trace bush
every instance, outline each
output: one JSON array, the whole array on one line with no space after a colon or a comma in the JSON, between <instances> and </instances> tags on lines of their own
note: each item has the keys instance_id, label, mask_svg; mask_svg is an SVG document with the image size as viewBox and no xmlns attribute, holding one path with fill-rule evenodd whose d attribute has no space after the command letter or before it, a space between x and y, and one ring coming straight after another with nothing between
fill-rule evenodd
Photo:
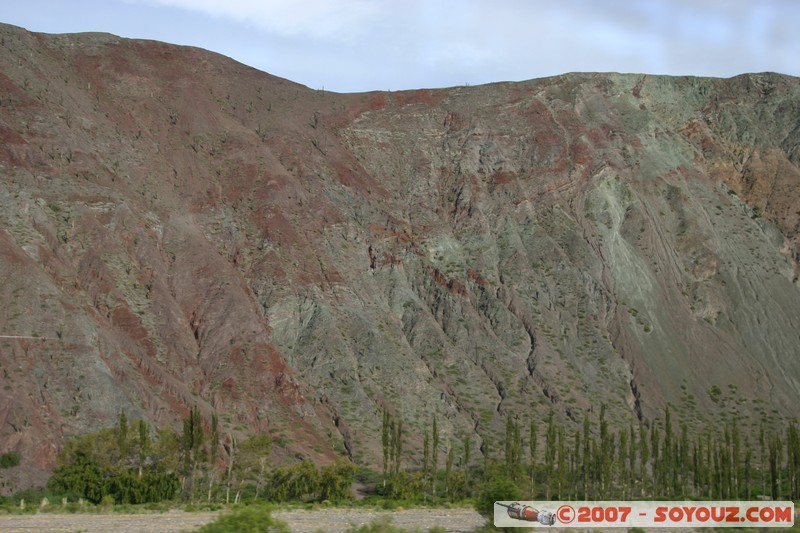
<instances>
[{"instance_id":1,"label":"bush","mask_svg":"<svg viewBox=\"0 0 800 533\"><path fill-rule=\"evenodd\" d=\"M99 504L102 509L107 512L114 507L115 501L113 496L106 494L102 498Z\"/></svg>"},{"instance_id":2,"label":"bush","mask_svg":"<svg viewBox=\"0 0 800 533\"><path fill-rule=\"evenodd\" d=\"M494 505L496 501L502 501L519 500L521 497L521 491L512 481L505 478L497 478L494 482L481 492L475 503L475 508L481 515L485 517L491 522L493 522L494 512Z\"/></svg>"},{"instance_id":3,"label":"bush","mask_svg":"<svg viewBox=\"0 0 800 533\"><path fill-rule=\"evenodd\" d=\"M81 494L94 504L99 503L103 496L103 473L98 465L86 454L78 453L72 462L57 466L47 484L48 489L55 493L62 493L71 492Z\"/></svg>"},{"instance_id":4,"label":"bush","mask_svg":"<svg viewBox=\"0 0 800 533\"><path fill-rule=\"evenodd\" d=\"M0 468L4 469L14 467L20 465L20 456L18 452L14 451L11 451L0 455Z\"/></svg>"},{"instance_id":5,"label":"bush","mask_svg":"<svg viewBox=\"0 0 800 533\"><path fill-rule=\"evenodd\" d=\"M320 473L319 490L320 500L339 501L351 499L350 488L355 480L357 469L353 463L345 459L339 459L335 463L325 466Z\"/></svg>"},{"instance_id":6,"label":"bush","mask_svg":"<svg viewBox=\"0 0 800 533\"><path fill-rule=\"evenodd\" d=\"M260 505L253 505L236 509L231 512L222 515L215 521L200 528L197 533L289 533L289 529L286 523L273 519L270 513L270 508Z\"/></svg>"},{"instance_id":7,"label":"bush","mask_svg":"<svg viewBox=\"0 0 800 533\"><path fill-rule=\"evenodd\" d=\"M385 490L381 490L382 494L395 500L421 500L426 487L426 480L424 475L420 472L413 473L399 472L400 473L390 475L386 481L386 485Z\"/></svg>"},{"instance_id":8,"label":"bush","mask_svg":"<svg viewBox=\"0 0 800 533\"><path fill-rule=\"evenodd\" d=\"M119 473L118 475L106 480L103 486L104 493L113 497L119 503L128 504L135 504L156 502L173 499L181 485L174 473L145 471L140 477L135 470L131 469Z\"/></svg>"},{"instance_id":9,"label":"bush","mask_svg":"<svg viewBox=\"0 0 800 533\"><path fill-rule=\"evenodd\" d=\"M313 463L308 459L290 466L276 469L268 476L269 482L264 492L264 496L271 501L282 502L294 500L301 501L315 495L319 490L319 472Z\"/></svg>"},{"instance_id":10,"label":"bush","mask_svg":"<svg viewBox=\"0 0 800 533\"><path fill-rule=\"evenodd\" d=\"M145 471L140 477L134 469L118 471L104 471L93 458L79 451L70 462L63 463L56 467L47 485L51 491L58 494L71 492L80 494L91 502L97 504L106 496L110 496L118 503L124 504L128 503L135 504L154 502L172 499L178 491L180 484L178 478L171 472Z\"/></svg>"}]
</instances>

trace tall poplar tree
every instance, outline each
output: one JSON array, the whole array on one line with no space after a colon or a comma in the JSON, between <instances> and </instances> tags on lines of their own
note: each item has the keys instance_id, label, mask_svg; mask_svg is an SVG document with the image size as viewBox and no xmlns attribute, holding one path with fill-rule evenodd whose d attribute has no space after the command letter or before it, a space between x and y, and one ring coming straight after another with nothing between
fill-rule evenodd
<instances>
[{"instance_id":1,"label":"tall poplar tree","mask_svg":"<svg viewBox=\"0 0 800 533\"><path fill-rule=\"evenodd\" d=\"M572 497L576 498L580 498L582 476L581 469L581 459L580 455L581 449L581 437L580 430L576 428L573 438L573 444L571 458L571 465Z\"/></svg>"},{"instance_id":2,"label":"tall poplar tree","mask_svg":"<svg viewBox=\"0 0 800 533\"><path fill-rule=\"evenodd\" d=\"M659 455L659 434L658 427L654 421L651 431L651 443L652 471L652 497L657 498L662 494L661 487L661 461Z\"/></svg>"},{"instance_id":3,"label":"tall poplar tree","mask_svg":"<svg viewBox=\"0 0 800 533\"><path fill-rule=\"evenodd\" d=\"M600 435L599 479L600 483L600 498L607 498L608 490L610 483L611 471L613 455L613 435L610 433L605 415L606 408L605 404L601 404L599 419Z\"/></svg>"},{"instance_id":4,"label":"tall poplar tree","mask_svg":"<svg viewBox=\"0 0 800 533\"><path fill-rule=\"evenodd\" d=\"M429 473L430 463L430 432L426 429L424 433L423 444L423 476L427 477Z\"/></svg>"},{"instance_id":5,"label":"tall poplar tree","mask_svg":"<svg viewBox=\"0 0 800 533\"><path fill-rule=\"evenodd\" d=\"M183 455L184 481L188 478L189 482L188 491L188 496L193 499L194 493L197 469L204 462L204 445L205 435L199 408L195 405L190 409L189 416L183 420L182 448ZM184 490L188 489L184 482Z\"/></svg>"},{"instance_id":6,"label":"tall poplar tree","mask_svg":"<svg viewBox=\"0 0 800 533\"><path fill-rule=\"evenodd\" d=\"M637 440L632 419L629 424L629 452L628 456L629 464L629 478L630 482L629 487L629 492L630 498L634 496L636 481L636 467L637 445Z\"/></svg>"},{"instance_id":7,"label":"tall poplar tree","mask_svg":"<svg viewBox=\"0 0 800 533\"><path fill-rule=\"evenodd\" d=\"M382 415L382 440L383 462L383 483L385 488L387 474L389 470L390 437L389 432L389 413L384 409Z\"/></svg>"},{"instance_id":8,"label":"tall poplar tree","mask_svg":"<svg viewBox=\"0 0 800 533\"><path fill-rule=\"evenodd\" d=\"M435 497L436 491L436 480L438 469L438 458L439 436L439 431L436 417L434 414L432 428L432 493Z\"/></svg>"},{"instance_id":9,"label":"tall poplar tree","mask_svg":"<svg viewBox=\"0 0 800 533\"><path fill-rule=\"evenodd\" d=\"M467 491L469 488L469 468L470 458L472 446L472 439L471 435L468 431L463 438L464 469L464 486Z\"/></svg>"},{"instance_id":10,"label":"tall poplar tree","mask_svg":"<svg viewBox=\"0 0 800 533\"><path fill-rule=\"evenodd\" d=\"M582 471L582 483L583 499L585 500L589 499L589 485L591 472L592 462L590 443L590 421L588 416L584 414L583 425L583 447L581 471Z\"/></svg>"},{"instance_id":11,"label":"tall poplar tree","mask_svg":"<svg viewBox=\"0 0 800 533\"><path fill-rule=\"evenodd\" d=\"M140 419L137 423L138 435L138 457L139 461L138 468L138 474L141 478L143 471L147 457L150 451L150 443L149 426L145 421Z\"/></svg>"},{"instance_id":12,"label":"tall poplar tree","mask_svg":"<svg viewBox=\"0 0 800 533\"><path fill-rule=\"evenodd\" d=\"M566 441L564 426L559 426L557 433L557 468L558 490L558 498L561 499L564 497L565 477L567 468L566 455Z\"/></svg>"},{"instance_id":13,"label":"tall poplar tree","mask_svg":"<svg viewBox=\"0 0 800 533\"><path fill-rule=\"evenodd\" d=\"M545 447L545 455L546 497L547 501L551 499L552 478L554 471L554 466L556 455L556 433L553 416L554 416L553 410L551 409L548 416L547 423L547 427Z\"/></svg>"},{"instance_id":14,"label":"tall poplar tree","mask_svg":"<svg viewBox=\"0 0 800 533\"><path fill-rule=\"evenodd\" d=\"M530 484L530 498L531 500L535 499L535 480L536 458L538 436L536 432L535 422L534 418L531 418L529 424L529 452L530 462L529 466Z\"/></svg>"},{"instance_id":15,"label":"tall poplar tree","mask_svg":"<svg viewBox=\"0 0 800 533\"><path fill-rule=\"evenodd\" d=\"M672 473L676 467L675 462L675 458L672 453L673 451L673 438L672 431L671 412L669 408L669 403L665 408L665 419L664 432L661 463L663 467L660 481L662 486L661 493L664 496L671 496L672 492Z\"/></svg>"},{"instance_id":16,"label":"tall poplar tree","mask_svg":"<svg viewBox=\"0 0 800 533\"><path fill-rule=\"evenodd\" d=\"M628 457L627 456L629 452L628 441L628 432L623 428L619 433L619 444L617 466L617 470L619 485L622 491L622 499L624 500L628 495L626 490L629 485Z\"/></svg>"},{"instance_id":17,"label":"tall poplar tree","mask_svg":"<svg viewBox=\"0 0 800 533\"><path fill-rule=\"evenodd\" d=\"M800 432L794 419L789 425L787 439L787 462L790 490L790 499L795 500L800 499Z\"/></svg>"},{"instance_id":18,"label":"tall poplar tree","mask_svg":"<svg viewBox=\"0 0 800 533\"><path fill-rule=\"evenodd\" d=\"M208 484L207 501L210 502L211 500L213 489L213 484L215 483L217 474L217 462L219 449L220 439L218 419L216 412L212 412L211 425L211 432L209 445L208 470Z\"/></svg>"},{"instance_id":19,"label":"tall poplar tree","mask_svg":"<svg viewBox=\"0 0 800 533\"><path fill-rule=\"evenodd\" d=\"M453 462L454 460L454 448L451 443L448 446L448 451L446 456L445 475L445 498L452 497L452 494L449 493L451 488L450 483Z\"/></svg>"},{"instance_id":20,"label":"tall poplar tree","mask_svg":"<svg viewBox=\"0 0 800 533\"><path fill-rule=\"evenodd\" d=\"M761 493L762 495L766 495L766 491L765 480L766 480L765 473L767 470L767 459L766 444L765 431L763 419L760 424L759 433L759 444L762 488Z\"/></svg>"},{"instance_id":21,"label":"tall poplar tree","mask_svg":"<svg viewBox=\"0 0 800 533\"><path fill-rule=\"evenodd\" d=\"M744 464L744 476L745 498L749 501L751 498L751 470L752 450L748 447L745 455Z\"/></svg>"},{"instance_id":22,"label":"tall poplar tree","mask_svg":"<svg viewBox=\"0 0 800 533\"><path fill-rule=\"evenodd\" d=\"M690 447L687 427L685 423L681 423L681 430L678 453L678 466L676 471L680 476L680 496L684 499L688 497L689 483L690 463L689 459Z\"/></svg>"},{"instance_id":23,"label":"tall poplar tree","mask_svg":"<svg viewBox=\"0 0 800 533\"><path fill-rule=\"evenodd\" d=\"M731 437L731 462L733 493L733 498L739 498L741 495L740 471L741 465L741 445L737 419L735 415L732 422Z\"/></svg>"},{"instance_id":24,"label":"tall poplar tree","mask_svg":"<svg viewBox=\"0 0 800 533\"><path fill-rule=\"evenodd\" d=\"M117 438L118 436L117 443L122 459L126 457L128 450L128 425L126 413L123 409L119 416Z\"/></svg>"},{"instance_id":25,"label":"tall poplar tree","mask_svg":"<svg viewBox=\"0 0 800 533\"><path fill-rule=\"evenodd\" d=\"M484 458L483 479L485 483L489 482L491 479L491 443L487 435L483 440L482 450L483 452Z\"/></svg>"},{"instance_id":26,"label":"tall poplar tree","mask_svg":"<svg viewBox=\"0 0 800 533\"><path fill-rule=\"evenodd\" d=\"M403 424L402 420L398 420L395 425L393 441L394 445L393 455L394 459L394 473L395 475L399 474L401 468L403 445Z\"/></svg>"},{"instance_id":27,"label":"tall poplar tree","mask_svg":"<svg viewBox=\"0 0 800 533\"><path fill-rule=\"evenodd\" d=\"M645 488L647 485L647 480L648 476L647 467L650 457L647 436L647 430L644 424L640 421L639 428L639 438L640 460L641 493L641 497L645 497Z\"/></svg>"}]
</instances>

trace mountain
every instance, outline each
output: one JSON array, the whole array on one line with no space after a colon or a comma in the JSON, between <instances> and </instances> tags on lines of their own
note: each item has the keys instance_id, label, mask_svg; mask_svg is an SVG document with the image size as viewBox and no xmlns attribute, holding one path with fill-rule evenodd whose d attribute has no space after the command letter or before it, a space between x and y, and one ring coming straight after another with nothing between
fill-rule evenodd
<instances>
[{"instance_id":1,"label":"mountain","mask_svg":"<svg viewBox=\"0 0 800 533\"><path fill-rule=\"evenodd\" d=\"M65 437L113 424L121 414L175 427L195 404L207 421L217 411L226 437L269 431L284 457L308 457L323 463L344 452L362 464L380 465L382 410L404 421L408 465L419 460L423 432L436 414L444 443L472 432L476 447L497 449L505 420L554 417L572 430L605 403L610 424L622 428L637 419L651 425L669 403L676 418L695 433L736 414L744 428L777 423L797 413L800 384L800 79L768 73L718 79L612 74L572 74L524 82L433 90L339 94L309 89L202 50L100 34L44 35L5 25L0 26L0 361L0 452L20 451L22 465L1 473L6 491L44 480Z\"/></svg>"}]
</instances>

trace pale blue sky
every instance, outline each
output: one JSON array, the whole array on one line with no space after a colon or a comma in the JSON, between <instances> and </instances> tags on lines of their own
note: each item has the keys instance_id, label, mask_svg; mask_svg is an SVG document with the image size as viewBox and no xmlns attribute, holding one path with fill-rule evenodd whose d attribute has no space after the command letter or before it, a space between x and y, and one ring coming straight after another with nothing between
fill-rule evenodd
<instances>
[{"instance_id":1,"label":"pale blue sky","mask_svg":"<svg viewBox=\"0 0 800 533\"><path fill-rule=\"evenodd\" d=\"M800 76L800 0L287 0L4 0L0 21L47 33L102 31L133 38L144 38L197 46L218 52L254 67L311 87L343 92L437 87L528 79L578 71L605 71L726 77L747 72L775 71Z\"/></svg>"}]
</instances>

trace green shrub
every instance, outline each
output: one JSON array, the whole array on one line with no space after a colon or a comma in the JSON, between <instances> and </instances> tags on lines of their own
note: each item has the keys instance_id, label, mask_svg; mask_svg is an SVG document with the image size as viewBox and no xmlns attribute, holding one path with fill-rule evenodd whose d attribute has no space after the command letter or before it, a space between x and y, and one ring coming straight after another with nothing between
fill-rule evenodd
<instances>
[{"instance_id":1,"label":"green shrub","mask_svg":"<svg viewBox=\"0 0 800 533\"><path fill-rule=\"evenodd\" d=\"M106 493L102 498L99 504L100 507L106 512L113 508L115 503L114 497Z\"/></svg>"},{"instance_id":2,"label":"green shrub","mask_svg":"<svg viewBox=\"0 0 800 533\"><path fill-rule=\"evenodd\" d=\"M18 452L14 451L11 451L0 455L0 468L4 469L14 467L20 465L20 456Z\"/></svg>"},{"instance_id":3,"label":"green shrub","mask_svg":"<svg viewBox=\"0 0 800 533\"><path fill-rule=\"evenodd\" d=\"M286 523L273 519L270 513L270 508L262 505L253 505L239 508L222 515L215 521L200 528L197 533L289 533L289 529Z\"/></svg>"},{"instance_id":4,"label":"green shrub","mask_svg":"<svg viewBox=\"0 0 800 533\"><path fill-rule=\"evenodd\" d=\"M319 488L319 495L321 500L340 501L351 499L350 488L355 479L357 469L353 463L345 459L339 459L334 463L323 467L320 473Z\"/></svg>"},{"instance_id":5,"label":"green shrub","mask_svg":"<svg viewBox=\"0 0 800 533\"><path fill-rule=\"evenodd\" d=\"M494 505L496 501L504 501L517 500L521 498L521 490L511 480L501 477L496 480L479 494L474 506L477 511L491 522L493 521L494 513Z\"/></svg>"},{"instance_id":6,"label":"green shrub","mask_svg":"<svg viewBox=\"0 0 800 533\"><path fill-rule=\"evenodd\" d=\"M47 484L49 490L57 494L72 492L80 494L92 503L100 503L105 496L110 496L118 503L138 504L172 499L178 491L180 484L178 478L172 472L144 471L141 476L133 469L123 470L103 469L94 458L79 450L70 460L57 466Z\"/></svg>"}]
</instances>

